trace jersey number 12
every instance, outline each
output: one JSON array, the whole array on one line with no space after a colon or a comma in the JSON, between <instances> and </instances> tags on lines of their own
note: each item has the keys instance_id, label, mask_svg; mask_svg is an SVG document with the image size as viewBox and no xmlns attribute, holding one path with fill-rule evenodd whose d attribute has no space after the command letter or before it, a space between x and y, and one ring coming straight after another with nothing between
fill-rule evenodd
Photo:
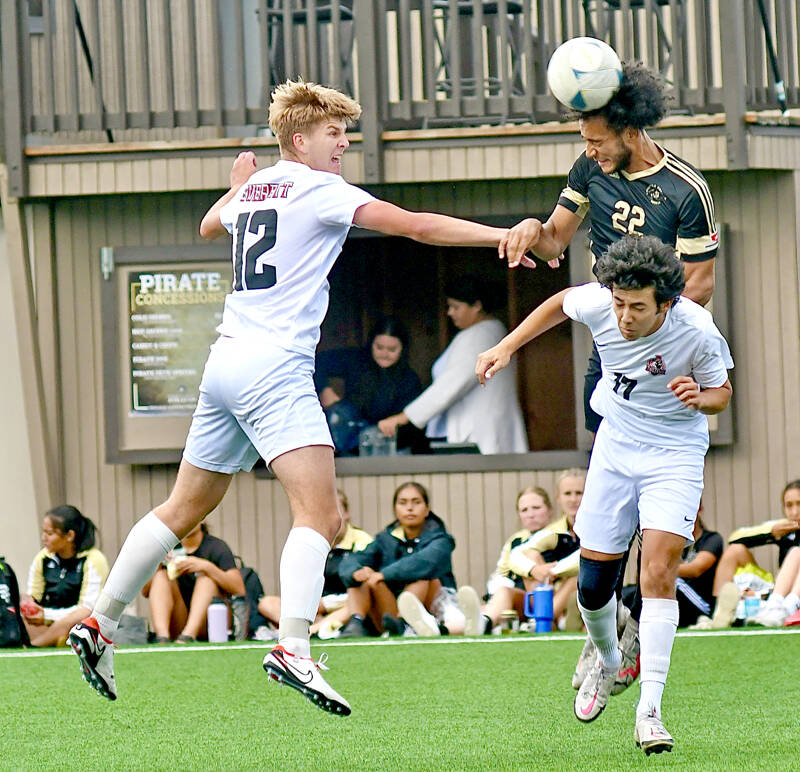
<instances>
[{"instance_id":1,"label":"jersey number 12","mask_svg":"<svg viewBox=\"0 0 800 772\"><path fill-rule=\"evenodd\" d=\"M234 276L234 290L268 289L277 283L276 267L262 262L260 271L256 271L258 259L266 252L274 247L276 242L277 220L277 212L274 208L239 214L235 227ZM243 257L244 240L246 232L257 235L263 228L263 233L259 239L249 247ZM244 261L244 282L242 271Z\"/></svg>"}]
</instances>

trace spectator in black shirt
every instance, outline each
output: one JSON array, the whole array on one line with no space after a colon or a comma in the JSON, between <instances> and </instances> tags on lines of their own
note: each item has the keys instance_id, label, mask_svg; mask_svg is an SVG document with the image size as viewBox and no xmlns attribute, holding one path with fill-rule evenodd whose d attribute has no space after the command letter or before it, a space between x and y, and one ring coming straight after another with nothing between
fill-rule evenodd
<instances>
[{"instance_id":1,"label":"spectator in black shirt","mask_svg":"<svg viewBox=\"0 0 800 772\"><path fill-rule=\"evenodd\" d=\"M336 349L319 352L316 359L315 384L332 430L338 455L358 453L358 432L353 432L338 441L334 415L347 410L348 416L361 421L363 426L376 425L380 420L399 412L423 391L418 374L408 364L409 338L405 325L391 316L381 316L370 330L367 347ZM398 449L410 447L415 451L423 450L426 442L423 432L409 425L398 436Z\"/></svg>"},{"instance_id":2,"label":"spectator in black shirt","mask_svg":"<svg viewBox=\"0 0 800 772\"><path fill-rule=\"evenodd\" d=\"M246 593L240 570L236 567L233 553L224 541L209 534L205 524L201 523L181 541L181 548L176 548L168 557L167 565L159 567L152 579L143 587L142 594L149 599L152 625L158 642L163 643L174 640L185 644L207 636L207 609L216 595L225 598Z\"/></svg>"},{"instance_id":3,"label":"spectator in black shirt","mask_svg":"<svg viewBox=\"0 0 800 772\"><path fill-rule=\"evenodd\" d=\"M687 548L682 564L678 567L678 578L676 582L676 596L679 606L679 628L695 624L701 615L709 616L713 605L713 585L717 566L723 551L724 543L720 533L706 529L702 516L702 501L696 519L693 533L694 543Z\"/></svg>"}]
</instances>

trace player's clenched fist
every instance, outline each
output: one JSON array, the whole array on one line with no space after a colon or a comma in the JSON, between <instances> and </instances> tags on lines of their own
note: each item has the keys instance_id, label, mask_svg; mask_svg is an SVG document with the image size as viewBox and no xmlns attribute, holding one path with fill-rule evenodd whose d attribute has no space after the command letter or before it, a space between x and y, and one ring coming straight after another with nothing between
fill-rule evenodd
<instances>
[{"instance_id":1,"label":"player's clenched fist","mask_svg":"<svg viewBox=\"0 0 800 772\"><path fill-rule=\"evenodd\" d=\"M506 348L499 344L478 355L475 373L481 385L485 387L485 381L489 379L496 373L508 365L511 354Z\"/></svg>"},{"instance_id":2,"label":"player's clenched fist","mask_svg":"<svg viewBox=\"0 0 800 772\"><path fill-rule=\"evenodd\" d=\"M691 409L697 410L701 408L700 398L701 390L698 384L689 376L677 376L668 383L668 388L672 390L676 397L687 407Z\"/></svg>"},{"instance_id":3,"label":"player's clenched fist","mask_svg":"<svg viewBox=\"0 0 800 772\"><path fill-rule=\"evenodd\" d=\"M231 187L241 186L257 170L257 163L255 153L251 151L245 151L238 154L231 169L230 176Z\"/></svg>"}]
</instances>

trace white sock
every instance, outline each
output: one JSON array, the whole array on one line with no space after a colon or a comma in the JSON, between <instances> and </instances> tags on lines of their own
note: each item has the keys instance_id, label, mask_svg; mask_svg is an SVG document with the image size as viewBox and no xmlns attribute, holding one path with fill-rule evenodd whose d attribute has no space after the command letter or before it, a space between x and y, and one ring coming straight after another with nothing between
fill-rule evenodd
<instances>
[{"instance_id":1,"label":"white sock","mask_svg":"<svg viewBox=\"0 0 800 772\"><path fill-rule=\"evenodd\" d=\"M616 596L612 594L611 598L602 608L595 610L585 609L578 600L578 606L588 632L598 651L604 669L609 670L619 669L621 662L621 656L617 634L617 625L616 621L617 607Z\"/></svg>"},{"instance_id":2,"label":"white sock","mask_svg":"<svg viewBox=\"0 0 800 772\"><path fill-rule=\"evenodd\" d=\"M297 527L290 530L282 552L280 565L281 605L281 617L279 625L279 641L288 651L299 656L309 656L308 625L316 616L323 590L325 561L330 550L330 544L319 532L307 527Z\"/></svg>"},{"instance_id":3,"label":"white sock","mask_svg":"<svg viewBox=\"0 0 800 772\"><path fill-rule=\"evenodd\" d=\"M639 627L640 649L640 683L641 689L640 700L637 707L637 715L644 715L654 710L657 716L661 716L661 700L669 668L671 652L679 618L679 606L676 600L657 598L643 598Z\"/></svg>"},{"instance_id":4,"label":"white sock","mask_svg":"<svg viewBox=\"0 0 800 772\"><path fill-rule=\"evenodd\" d=\"M767 600L766 605L767 608L774 608L776 609L783 608L785 599L784 597L776 592L770 594Z\"/></svg>"},{"instance_id":5,"label":"white sock","mask_svg":"<svg viewBox=\"0 0 800 772\"><path fill-rule=\"evenodd\" d=\"M97 621L101 632L104 637L111 639L118 626L119 619L124 609L152 576L169 551L179 543L178 537L151 511L135 524L129 533L110 572L103 589L95 605L92 615Z\"/></svg>"},{"instance_id":6,"label":"white sock","mask_svg":"<svg viewBox=\"0 0 800 772\"><path fill-rule=\"evenodd\" d=\"M800 596L795 593L791 593L785 597L783 604L784 608L788 615L795 613L800 607Z\"/></svg>"}]
</instances>

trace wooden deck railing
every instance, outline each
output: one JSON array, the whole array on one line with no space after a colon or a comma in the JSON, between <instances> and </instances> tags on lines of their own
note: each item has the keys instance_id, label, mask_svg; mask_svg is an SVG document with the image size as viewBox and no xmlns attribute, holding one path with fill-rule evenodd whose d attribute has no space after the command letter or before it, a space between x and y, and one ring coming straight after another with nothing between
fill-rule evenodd
<instances>
[{"instance_id":1,"label":"wooden deck railing","mask_svg":"<svg viewBox=\"0 0 800 772\"><path fill-rule=\"evenodd\" d=\"M744 111L778 106L765 28L755 0L375 0L0 0L4 123L3 151L13 196L25 194L24 147L30 143L114 140L130 130L145 132L213 127L223 134L264 126L268 93L275 84L294 76L336 85L357 96L365 107L362 125L368 179L380 180L380 135L385 129L547 121L560 116L545 84L546 65L554 48L567 38L587 34L607 39L625 59L640 59L663 75L674 95L673 110L693 113L726 112L734 130ZM800 101L799 54L800 0L765 0L766 20L789 107Z\"/></svg>"}]
</instances>

